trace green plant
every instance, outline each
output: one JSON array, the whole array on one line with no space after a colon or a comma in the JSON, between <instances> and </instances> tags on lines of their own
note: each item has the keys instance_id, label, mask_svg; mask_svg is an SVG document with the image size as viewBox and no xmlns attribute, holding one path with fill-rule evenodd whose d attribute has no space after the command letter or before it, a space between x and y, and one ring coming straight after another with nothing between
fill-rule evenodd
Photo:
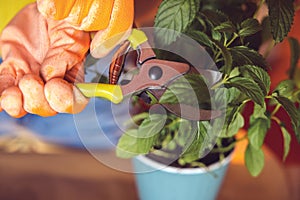
<instances>
[{"instance_id":1,"label":"green plant","mask_svg":"<svg viewBox=\"0 0 300 200\"><path fill-rule=\"evenodd\" d=\"M220 153L220 156L232 149L237 141L233 139L240 128L244 127L243 107L250 103L254 104L253 112L250 117L249 128L247 134L243 139L250 140L245 155L245 162L249 172L256 177L261 171L264 165L264 155L262 147L266 135L271 126L271 121L274 120L281 129L284 141L284 160L289 152L291 138L290 134L295 134L300 143L300 91L299 82L294 75L297 70L297 62L299 58L299 42L293 38L289 38L292 54L288 80L282 81L274 90L270 91L271 80L268 73L269 65L264 56L259 53L258 48L269 39L270 48L285 39L293 23L295 8L293 0L262 0L258 1L248 0L229 0L225 1L211 0L164 0L160 6L155 21L155 27L171 29L178 31L170 34L161 29L157 34L161 36L165 45L170 45L176 40L180 33L184 33L195 40L205 48L215 62L218 69L223 75L222 79L210 88L215 94L215 98L226 95L225 121L213 151ZM180 118L172 114L165 115L144 113L140 113L132 117L140 126L128 130L120 139L118 145L117 155L126 158L141 154L148 154L154 151L162 156L173 157L172 153L179 148L180 152L176 163L183 166L203 166L198 157L206 151L208 132L210 128L210 121L191 121ZM171 104L177 102L176 98L171 98L182 92L185 85L178 81L173 83L173 92L166 92L160 101ZM203 76L185 76L195 91L200 92L203 84ZM282 107L290 117L294 133L289 133L286 128L285 122L276 115ZM269 15L260 23L257 19L258 14L265 2L269 9ZM225 138L231 143L226 146L222 145ZM162 53L161 57L168 58L168 55ZM153 102L154 105L162 102Z\"/></svg>"}]
</instances>

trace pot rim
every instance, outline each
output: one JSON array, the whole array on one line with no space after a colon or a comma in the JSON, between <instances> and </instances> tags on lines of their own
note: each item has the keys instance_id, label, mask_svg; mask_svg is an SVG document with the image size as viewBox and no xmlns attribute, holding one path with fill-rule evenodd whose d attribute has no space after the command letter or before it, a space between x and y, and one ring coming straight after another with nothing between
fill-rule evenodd
<instances>
[{"instance_id":1,"label":"pot rim","mask_svg":"<svg viewBox=\"0 0 300 200\"><path fill-rule=\"evenodd\" d=\"M216 162L210 165L205 168L180 168L171 166L167 166L161 163L149 158L144 155L140 155L135 157L135 159L139 160L141 162L145 163L145 164L150 166L151 167L155 169L147 172L152 172L158 170L163 171L168 173L179 174L187 174L185 175L192 174L200 174L212 172L220 168L229 164L233 157L235 150L235 148L232 152L221 161ZM138 172L136 173L140 173L142 172Z\"/></svg>"}]
</instances>

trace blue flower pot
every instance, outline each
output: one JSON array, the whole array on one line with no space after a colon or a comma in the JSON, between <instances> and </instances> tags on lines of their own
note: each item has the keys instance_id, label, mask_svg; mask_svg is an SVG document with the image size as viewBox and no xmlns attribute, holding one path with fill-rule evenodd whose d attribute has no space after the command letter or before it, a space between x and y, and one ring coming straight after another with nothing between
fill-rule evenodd
<instances>
[{"instance_id":1,"label":"blue flower pot","mask_svg":"<svg viewBox=\"0 0 300 200\"><path fill-rule=\"evenodd\" d=\"M232 154L222 161L211 165L206 168L200 168L186 169L165 166L144 156L139 156L133 159L133 165L136 173L135 174L139 195L141 200L200 200L214 200L217 195L232 156Z\"/></svg>"}]
</instances>

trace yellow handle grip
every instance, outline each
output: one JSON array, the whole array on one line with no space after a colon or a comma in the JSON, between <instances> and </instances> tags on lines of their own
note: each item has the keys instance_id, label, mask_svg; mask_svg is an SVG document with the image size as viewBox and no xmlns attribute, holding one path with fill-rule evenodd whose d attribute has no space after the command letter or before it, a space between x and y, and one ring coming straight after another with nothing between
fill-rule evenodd
<instances>
[{"instance_id":1,"label":"yellow handle grip","mask_svg":"<svg viewBox=\"0 0 300 200\"><path fill-rule=\"evenodd\" d=\"M123 99L123 96L121 88L119 85L106 84L96 83L77 83L76 85L85 96L89 98L92 97L99 97L104 98L116 104L120 103Z\"/></svg>"},{"instance_id":2,"label":"yellow handle grip","mask_svg":"<svg viewBox=\"0 0 300 200\"><path fill-rule=\"evenodd\" d=\"M132 29L131 35L128 38L129 43L130 42L131 46L135 51L139 45L147 41L148 39L146 35L143 31L136 29Z\"/></svg>"}]
</instances>

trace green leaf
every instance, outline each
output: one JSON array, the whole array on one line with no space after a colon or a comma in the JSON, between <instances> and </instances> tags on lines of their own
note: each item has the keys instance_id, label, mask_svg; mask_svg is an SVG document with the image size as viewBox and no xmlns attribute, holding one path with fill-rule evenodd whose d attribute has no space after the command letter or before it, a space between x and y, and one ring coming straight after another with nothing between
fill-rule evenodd
<instances>
[{"instance_id":1,"label":"green leaf","mask_svg":"<svg viewBox=\"0 0 300 200\"><path fill-rule=\"evenodd\" d=\"M206 28L206 29L210 30L210 32L212 39L216 41L221 42L222 36L220 32L224 32L226 31L230 32L234 32L236 28L235 27L231 21L229 19L227 15L218 10L217 11L209 10L204 10L199 14L198 19L199 20L205 21L207 25Z\"/></svg>"},{"instance_id":2,"label":"green leaf","mask_svg":"<svg viewBox=\"0 0 300 200\"><path fill-rule=\"evenodd\" d=\"M298 61L300 56L300 47L299 43L297 39L292 37L289 37L288 39L290 46L291 55L290 57L290 61L289 78L291 79L295 78L294 77L297 66Z\"/></svg>"},{"instance_id":3,"label":"green leaf","mask_svg":"<svg viewBox=\"0 0 300 200\"><path fill-rule=\"evenodd\" d=\"M199 105L201 106L205 106L210 103L210 94L206 83L202 76L198 74L187 74L177 79L169 85L167 89L162 96L159 101L159 103L163 104L168 103L172 104L183 103L189 105L195 106Z\"/></svg>"},{"instance_id":4,"label":"green leaf","mask_svg":"<svg viewBox=\"0 0 300 200\"><path fill-rule=\"evenodd\" d=\"M212 42L208 36L203 32L197 30L193 30L189 32L188 31L188 35L194 39L195 40L202 45L212 48L213 46Z\"/></svg>"},{"instance_id":5,"label":"green leaf","mask_svg":"<svg viewBox=\"0 0 300 200\"><path fill-rule=\"evenodd\" d=\"M233 65L233 58L230 51L222 44L220 42L216 41L214 41L214 43L215 45L222 54L222 56L224 60L224 67L223 72L224 70L227 75L231 70Z\"/></svg>"},{"instance_id":6,"label":"green leaf","mask_svg":"<svg viewBox=\"0 0 300 200\"><path fill-rule=\"evenodd\" d=\"M223 22L219 25L215 27L214 28L215 31L221 32L232 33L236 31L236 29L232 22L230 21L227 21Z\"/></svg>"},{"instance_id":7,"label":"green leaf","mask_svg":"<svg viewBox=\"0 0 300 200\"><path fill-rule=\"evenodd\" d=\"M231 87L233 88L229 88L221 87L223 88L218 88L215 90L215 94L213 96L214 103L216 108L223 110L227 109L227 106L234 105L235 107L239 105L243 101L246 99L241 98L241 93L237 88Z\"/></svg>"},{"instance_id":8,"label":"green leaf","mask_svg":"<svg viewBox=\"0 0 300 200\"><path fill-rule=\"evenodd\" d=\"M236 46L229 49L229 50L232 56L233 61L233 65L235 66L252 65L260 67L264 69L268 69L269 68L267 63L265 59L256 51L245 46Z\"/></svg>"},{"instance_id":9,"label":"green leaf","mask_svg":"<svg viewBox=\"0 0 300 200\"><path fill-rule=\"evenodd\" d=\"M174 0L170 1L164 0L160 5L157 13L155 19L155 27L157 27L157 35L160 41L161 41L168 45L175 41L179 34L186 31L187 28L194 19L199 8L200 4L200 0Z\"/></svg>"},{"instance_id":10,"label":"green leaf","mask_svg":"<svg viewBox=\"0 0 300 200\"><path fill-rule=\"evenodd\" d=\"M256 33L261 30L262 30L262 29L259 23L256 19L250 18L247 19L241 23L241 28L238 33L239 35L239 36L243 37L250 36Z\"/></svg>"},{"instance_id":11,"label":"green leaf","mask_svg":"<svg viewBox=\"0 0 300 200\"><path fill-rule=\"evenodd\" d=\"M225 82L225 86L230 87L234 87L238 89L247 96L251 99L256 103L262 106L263 106L264 102L264 96L261 89L260 88L257 83L247 78L241 77L235 77L231 79L226 83Z\"/></svg>"},{"instance_id":12,"label":"green leaf","mask_svg":"<svg viewBox=\"0 0 300 200\"><path fill-rule=\"evenodd\" d=\"M242 92L238 89L233 87L232 88L228 88L227 98L228 104L234 106L241 105L244 100L246 100L245 95L241 93Z\"/></svg>"},{"instance_id":13,"label":"green leaf","mask_svg":"<svg viewBox=\"0 0 300 200\"><path fill-rule=\"evenodd\" d=\"M300 89L297 89L293 94L292 101L295 102L300 103Z\"/></svg>"},{"instance_id":14,"label":"green leaf","mask_svg":"<svg viewBox=\"0 0 300 200\"><path fill-rule=\"evenodd\" d=\"M194 134L195 134L197 129L192 121L187 120L183 119L182 118L178 124L178 129L177 133L174 138L178 145L182 147L185 147L190 144L191 137L194 138Z\"/></svg>"},{"instance_id":15,"label":"green leaf","mask_svg":"<svg viewBox=\"0 0 300 200\"><path fill-rule=\"evenodd\" d=\"M268 114L267 113L266 104L265 102L263 106L257 105L259 104L254 104L254 110L252 115L255 119L260 118L262 118L268 120L269 118Z\"/></svg>"},{"instance_id":16,"label":"green leaf","mask_svg":"<svg viewBox=\"0 0 300 200\"><path fill-rule=\"evenodd\" d=\"M238 112L236 113L230 113L235 115L235 117L233 117L233 120L230 120L228 125L225 121L225 125L221 131L220 137L225 138L231 137L237 134L237 133L244 125L244 119L242 115ZM226 121L228 121L227 119Z\"/></svg>"},{"instance_id":17,"label":"green leaf","mask_svg":"<svg viewBox=\"0 0 300 200\"><path fill-rule=\"evenodd\" d=\"M220 42L222 38L222 36L220 32L213 30L211 31L212 39L219 42Z\"/></svg>"},{"instance_id":18,"label":"green leaf","mask_svg":"<svg viewBox=\"0 0 300 200\"><path fill-rule=\"evenodd\" d=\"M206 144L205 139L208 135L207 134L209 127L209 122L205 121L201 121L203 122L197 122L198 124L198 128L194 135L193 133L192 136L191 141L184 149L183 147L183 152L180 157L186 163L190 163L194 161L199 159L203 154L205 150Z\"/></svg>"},{"instance_id":19,"label":"green leaf","mask_svg":"<svg viewBox=\"0 0 300 200\"><path fill-rule=\"evenodd\" d=\"M266 0L268 7L269 11L269 15L271 23L271 32L273 36L273 38L277 43L282 41L287 35L292 25L295 11L294 8L293 4L293 0Z\"/></svg>"},{"instance_id":20,"label":"green leaf","mask_svg":"<svg viewBox=\"0 0 300 200\"><path fill-rule=\"evenodd\" d=\"M254 148L251 144L248 144L245 154L245 164L247 168L251 175L255 177L259 175L261 172L264 166L264 154L262 150L263 149L258 149Z\"/></svg>"},{"instance_id":21,"label":"green leaf","mask_svg":"<svg viewBox=\"0 0 300 200\"><path fill-rule=\"evenodd\" d=\"M290 116L294 129L297 135L296 129L297 131L300 125L300 116L299 112L297 108L293 102L287 98L282 96L274 96L274 97L282 106L288 114Z\"/></svg>"},{"instance_id":22,"label":"green leaf","mask_svg":"<svg viewBox=\"0 0 300 200\"><path fill-rule=\"evenodd\" d=\"M294 83L293 81L288 79L289 80L284 80L279 83L275 89L274 88L273 94L275 94L279 96L284 96L282 97L290 98L292 96L294 89Z\"/></svg>"},{"instance_id":23,"label":"green leaf","mask_svg":"<svg viewBox=\"0 0 300 200\"><path fill-rule=\"evenodd\" d=\"M230 73L229 78L232 78L237 76L240 75L240 71L239 67L235 67Z\"/></svg>"},{"instance_id":24,"label":"green leaf","mask_svg":"<svg viewBox=\"0 0 300 200\"><path fill-rule=\"evenodd\" d=\"M245 65L239 68L242 73L242 74L244 77L253 79L260 87L263 92L264 95L266 95L269 93L271 82L270 77L266 71L259 67L252 65Z\"/></svg>"},{"instance_id":25,"label":"green leaf","mask_svg":"<svg viewBox=\"0 0 300 200\"><path fill-rule=\"evenodd\" d=\"M244 126L244 119L240 112L243 105L244 98L242 96L241 98L241 93L237 88L231 87L233 88L219 88L216 92L215 99L217 107L217 108L222 110L225 114L225 119L221 118L218 119L218 118L214 120L214 124L213 127L217 129L216 130L217 132L221 131L220 133L220 137L225 138L231 137L236 134L239 129Z\"/></svg>"},{"instance_id":26,"label":"green leaf","mask_svg":"<svg viewBox=\"0 0 300 200\"><path fill-rule=\"evenodd\" d=\"M138 135L133 135L140 138L144 138L151 137L154 135L155 135L161 131L164 127L166 122L167 116L166 114L150 114L147 118L143 120L138 129L137 134Z\"/></svg>"},{"instance_id":27,"label":"green leaf","mask_svg":"<svg viewBox=\"0 0 300 200\"><path fill-rule=\"evenodd\" d=\"M194 30L197 30L205 32L207 31L209 24L207 24L205 17L201 16L201 13L199 12L196 17L194 22L196 23L193 23L192 23L190 27L189 25L189 31L190 29ZM199 23L197 25L196 21L197 22Z\"/></svg>"},{"instance_id":28,"label":"green leaf","mask_svg":"<svg viewBox=\"0 0 300 200\"><path fill-rule=\"evenodd\" d=\"M149 153L152 148L154 143L156 140L158 136L158 134L150 137L144 138L135 137L134 135L137 135L137 129L131 129L133 130L129 130L124 134L122 135L118 142L116 150L116 155L121 158L131 158L133 157L141 154L145 154Z\"/></svg>"},{"instance_id":29,"label":"green leaf","mask_svg":"<svg viewBox=\"0 0 300 200\"><path fill-rule=\"evenodd\" d=\"M203 11L202 11L201 15L205 18L208 23L210 23L212 27L215 27L220 25L225 22L230 21L227 15L218 10L212 11L214 10L205 10Z\"/></svg>"},{"instance_id":30,"label":"green leaf","mask_svg":"<svg viewBox=\"0 0 300 200\"><path fill-rule=\"evenodd\" d=\"M166 122L166 115L158 114L151 114L146 117L145 118L139 126L138 129L131 129L121 136L118 143L116 152L118 157L126 158L130 158L137 155L142 154L147 154L152 148L155 142L158 138L159 137L159 133L163 130Z\"/></svg>"},{"instance_id":31,"label":"green leaf","mask_svg":"<svg viewBox=\"0 0 300 200\"><path fill-rule=\"evenodd\" d=\"M270 119L260 118L254 118L253 115L250 119L250 125L248 131L248 135L249 141L253 148L257 149L258 150L261 148L264 142L264 140L271 123Z\"/></svg>"},{"instance_id":32,"label":"green leaf","mask_svg":"<svg viewBox=\"0 0 300 200\"><path fill-rule=\"evenodd\" d=\"M281 130L283 135L284 147L284 151L283 160L286 160L286 158L288 155L290 150L291 138L290 134L289 133L286 129L285 127L281 126Z\"/></svg>"}]
</instances>

